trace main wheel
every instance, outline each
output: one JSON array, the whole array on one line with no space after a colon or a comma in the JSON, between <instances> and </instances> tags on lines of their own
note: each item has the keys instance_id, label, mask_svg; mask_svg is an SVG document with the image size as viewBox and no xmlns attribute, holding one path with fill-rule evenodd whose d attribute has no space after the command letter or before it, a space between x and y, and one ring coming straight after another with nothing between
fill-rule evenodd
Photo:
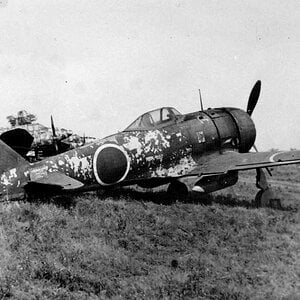
<instances>
[{"instance_id":1,"label":"main wheel","mask_svg":"<svg viewBox=\"0 0 300 300\"><path fill-rule=\"evenodd\" d=\"M169 184L167 191L168 194L170 199L170 202L182 201L186 200L186 199L188 195L188 190L187 186L183 183L179 181L174 181Z\"/></svg>"},{"instance_id":2,"label":"main wheel","mask_svg":"<svg viewBox=\"0 0 300 300\"><path fill-rule=\"evenodd\" d=\"M266 207L277 208L281 208L281 204L280 199L274 198L274 195L271 189L266 189L268 190L261 190L257 193L255 198L255 202L254 202L256 207Z\"/></svg>"},{"instance_id":3,"label":"main wheel","mask_svg":"<svg viewBox=\"0 0 300 300\"><path fill-rule=\"evenodd\" d=\"M257 208L261 207L261 200L263 192L263 190L259 190L256 195L254 201L254 206Z\"/></svg>"}]
</instances>

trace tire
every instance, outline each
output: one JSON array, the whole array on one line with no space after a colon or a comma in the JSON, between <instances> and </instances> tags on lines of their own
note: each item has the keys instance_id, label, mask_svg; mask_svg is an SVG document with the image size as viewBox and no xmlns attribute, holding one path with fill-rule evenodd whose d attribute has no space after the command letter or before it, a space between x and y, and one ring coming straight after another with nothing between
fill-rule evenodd
<instances>
[{"instance_id":1,"label":"tire","mask_svg":"<svg viewBox=\"0 0 300 300\"><path fill-rule=\"evenodd\" d=\"M261 202L262 198L263 190L259 190L256 195L255 198L254 203L254 207L259 208L261 207Z\"/></svg>"},{"instance_id":2,"label":"tire","mask_svg":"<svg viewBox=\"0 0 300 300\"><path fill-rule=\"evenodd\" d=\"M175 201L179 201L181 202L186 200L188 195L188 190L187 186L183 183L178 181L174 181L170 183L167 190L168 195L170 199L169 203L177 202Z\"/></svg>"}]
</instances>

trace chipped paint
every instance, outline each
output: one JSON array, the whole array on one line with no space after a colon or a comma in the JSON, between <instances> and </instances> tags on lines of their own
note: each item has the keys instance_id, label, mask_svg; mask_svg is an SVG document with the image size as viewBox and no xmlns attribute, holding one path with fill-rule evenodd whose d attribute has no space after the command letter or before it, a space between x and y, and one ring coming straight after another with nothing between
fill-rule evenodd
<instances>
[{"instance_id":1,"label":"chipped paint","mask_svg":"<svg viewBox=\"0 0 300 300\"><path fill-rule=\"evenodd\" d=\"M187 156L189 152L190 147L187 142L187 137L181 132L175 132L172 130L154 130L146 131L122 132L77 149L72 150L33 164L28 164L28 167L22 169L19 176L14 168L0 177L2 185L2 194L8 192L7 186L13 186L21 189L28 180L35 181L39 181L44 178L43 182L47 182L47 175L54 172L61 172L88 185L97 183L93 166L93 159L96 151L102 146L108 143L112 143L121 147L128 156L129 166L125 174L120 181L127 180L133 180L141 178L151 178L154 176L176 176L176 171L178 176L187 172L191 164L190 160Z\"/></svg>"},{"instance_id":2,"label":"chipped paint","mask_svg":"<svg viewBox=\"0 0 300 300\"><path fill-rule=\"evenodd\" d=\"M162 167L161 166L151 172L151 177L174 177L181 176L185 175L191 171L197 164L194 160L191 155L190 155L180 159L178 163L172 166L164 168Z\"/></svg>"},{"instance_id":3,"label":"chipped paint","mask_svg":"<svg viewBox=\"0 0 300 300\"><path fill-rule=\"evenodd\" d=\"M23 187L30 181L38 181L43 178L42 182L47 184L47 176L54 172L60 172L85 184L87 188L98 183L93 166L93 162L98 149L106 144L113 144L123 150L129 164L119 182L126 184L140 180L168 177L180 177L188 174L198 165L195 161L199 156L203 155L206 149L219 153L222 138L232 137L235 138L239 135L236 125L227 127L231 130L225 137L221 137L216 133L217 125L212 120L214 112L220 113L220 118L229 113L233 116L233 110L225 110L223 109L190 114L189 115L176 118L171 125L157 124L159 126L149 128L150 130L125 131L112 135L88 145L57 155L36 163L32 164L21 162L19 166L4 172L0 177L0 193L11 199L12 194L18 195L23 191ZM236 110L234 114L234 119L237 120L240 113L244 114L242 120L249 117L246 113ZM107 156L103 169L107 167L110 163L111 157ZM249 132L255 139L255 129ZM275 161L278 157L274 156L269 159ZM232 147L238 149L238 145L232 145ZM199 121L197 117L202 117Z\"/></svg>"},{"instance_id":4,"label":"chipped paint","mask_svg":"<svg viewBox=\"0 0 300 300\"><path fill-rule=\"evenodd\" d=\"M6 173L3 173L1 176L0 180L1 184L5 186L12 185L12 183L9 177Z\"/></svg>"},{"instance_id":5,"label":"chipped paint","mask_svg":"<svg viewBox=\"0 0 300 300\"><path fill-rule=\"evenodd\" d=\"M70 167L74 172L75 174L78 173L80 166L80 164L81 162L77 152L74 153L76 154L72 157L70 157L66 156L67 165L68 163Z\"/></svg>"},{"instance_id":6,"label":"chipped paint","mask_svg":"<svg viewBox=\"0 0 300 300\"><path fill-rule=\"evenodd\" d=\"M38 180L46 176L47 175L48 167L49 166L45 165L40 167L34 168L29 170L30 178L33 182L34 181Z\"/></svg>"},{"instance_id":7,"label":"chipped paint","mask_svg":"<svg viewBox=\"0 0 300 300\"><path fill-rule=\"evenodd\" d=\"M199 143L205 143L205 139L204 132L203 131L200 131L196 132L196 133L198 140Z\"/></svg>"},{"instance_id":8,"label":"chipped paint","mask_svg":"<svg viewBox=\"0 0 300 300\"><path fill-rule=\"evenodd\" d=\"M0 178L0 183L2 186L2 192L3 192L7 193L8 191L7 187L9 186L13 186L14 182L14 180L18 177L17 174L17 169L15 168L13 168L9 170L8 171L3 173Z\"/></svg>"},{"instance_id":9,"label":"chipped paint","mask_svg":"<svg viewBox=\"0 0 300 300\"><path fill-rule=\"evenodd\" d=\"M154 143L155 146L159 146L160 145L164 148L170 147L170 143L166 137L158 130L153 130L155 131L150 131L145 134L145 145L144 147L146 152Z\"/></svg>"},{"instance_id":10,"label":"chipped paint","mask_svg":"<svg viewBox=\"0 0 300 300\"><path fill-rule=\"evenodd\" d=\"M139 156L142 154L142 145L139 141L138 137L134 136L126 136L124 137L124 141L125 143L123 145L125 148L131 151L136 151L136 155Z\"/></svg>"},{"instance_id":11,"label":"chipped paint","mask_svg":"<svg viewBox=\"0 0 300 300\"><path fill-rule=\"evenodd\" d=\"M14 168L10 170L9 173L10 174L9 177L10 179L15 178L17 177L16 170L16 168Z\"/></svg>"},{"instance_id":12,"label":"chipped paint","mask_svg":"<svg viewBox=\"0 0 300 300\"><path fill-rule=\"evenodd\" d=\"M146 157L148 153L156 154L162 151L162 150L170 147L170 140L171 136L169 135L164 136L162 132L158 130L152 130L154 131L140 132L132 132L124 136L123 141L123 147L131 152L131 156L138 160L141 160L141 156Z\"/></svg>"},{"instance_id":13,"label":"chipped paint","mask_svg":"<svg viewBox=\"0 0 300 300\"><path fill-rule=\"evenodd\" d=\"M76 151L74 151L73 156L69 155L64 155L64 160L60 159L58 161L56 170L64 171L67 174L72 174L74 177L79 178L86 179L90 176L92 172L91 155L89 155L85 156Z\"/></svg>"}]
</instances>

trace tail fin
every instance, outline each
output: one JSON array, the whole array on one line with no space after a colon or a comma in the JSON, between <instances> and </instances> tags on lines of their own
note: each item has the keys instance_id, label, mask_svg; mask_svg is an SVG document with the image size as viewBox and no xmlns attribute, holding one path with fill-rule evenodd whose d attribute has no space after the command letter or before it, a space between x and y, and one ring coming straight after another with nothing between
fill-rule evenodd
<instances>
[{"instance_id":1,"label":"tail fin","mask_svg":"<svg viewBox=\"0 0 300 300\"><path fill-rule=\"evenodd\" d=\"M6 144L2 141L0 139L0 174L21 164L29 164L25 159L11 148Z\"/></svg>"}]
</instances>

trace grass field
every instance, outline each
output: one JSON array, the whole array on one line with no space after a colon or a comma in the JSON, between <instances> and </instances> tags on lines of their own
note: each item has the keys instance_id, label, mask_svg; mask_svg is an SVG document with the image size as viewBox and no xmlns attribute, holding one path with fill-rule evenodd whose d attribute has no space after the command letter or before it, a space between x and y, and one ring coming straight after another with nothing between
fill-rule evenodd
<instances>
[{"instance_id":1,"label":"grass field","mask_svg":"<svg viewBox=\"0 0 300 300\"><path fill-rule=\"evenodd\" d=\"M236 186L214 194L212 204L208 206L192 203L160 204L158 200L163 200L165 196L164 192L142 194L133 192L119 193L98 197L93 192L70 198L68 202L53 201L49 203L28 203L24 202L2 203L0 207L1 222L0 231L0 299L158 299L300 299L300 192L295 184L299 181L299 167L293 166L274 171L274 180L292 183L292 185L276 184L276 194L282 201L282 209L253 208L249 205L255 194L253 172L246 173Z\"/></svg>"}]
</instances>

